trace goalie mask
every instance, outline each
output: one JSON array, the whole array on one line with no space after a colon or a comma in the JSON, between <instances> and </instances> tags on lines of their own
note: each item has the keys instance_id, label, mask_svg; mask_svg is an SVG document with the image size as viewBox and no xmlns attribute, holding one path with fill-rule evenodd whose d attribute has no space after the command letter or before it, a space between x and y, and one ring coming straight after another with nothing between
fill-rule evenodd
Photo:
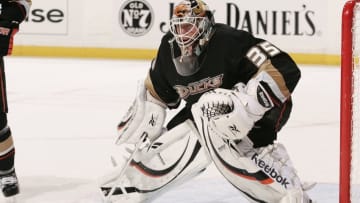
<instances>
[{"instance_id":1,"label":"goalie mask","mask_svg":"<svg viewBox=\"0 0 360 203\"><path fill-rule=\"evenodd\" d=\"M185 0L176 5L173 12L173 15L170 21L170 32L174 35L175 39L181 50L182 56L190 56L195 54L198 55L197 50L198 46L204 46L208 40L209 40L213 24L214 24L213 15L206 4L201 0Z\"/></svg>"},{"instance_id":2,"label":"goalie mask","mask_svg":"<svg viewBox=\"0 0 360 203\"><path fill-rule=\"evenodd\" d=\"M209 10L208 6L201 0L184 0L175 6L172 17L170 21L170 31L174 36L174 38L181 51L181 55L177 57L172 53L175 66L178 73L183 76L187 76L191 75L195 73L200 69L198 61L198 57L201 53L201 49L202 50L209 40L213 32L213 25L215 24L213 16L213 12ZM172 42L170 42L173 53L173 50Z\"/></svg>"}]
</instances>

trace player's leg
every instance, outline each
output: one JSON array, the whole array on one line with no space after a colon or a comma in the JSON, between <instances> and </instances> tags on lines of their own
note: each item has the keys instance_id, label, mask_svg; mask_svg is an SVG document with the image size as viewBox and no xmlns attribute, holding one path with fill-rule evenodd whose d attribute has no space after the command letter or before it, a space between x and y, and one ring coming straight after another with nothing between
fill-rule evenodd
<instances>
[{"instance_id":1,"label":"player's leg","mask_svg":"<svg viewBox=\"0 0 360 203\"><path fill-rule=\"evenodd\" d=\"M15 151L10 129L6 124L6 114L2 112L0 114L0 124L1 128L0 133L0 187L3 193L6 197L12 196L19 193L18 180L15 172L14 163L14 159Z\"/></svg>"},{"instance_id":2,"label":"player's leg","mask_svg":"<svg viewBox=\"0 0 360 203\"><path fill-rule=\"evenodd\" d=\"M194 108L193 113L195 121L204 144L216 166L223 176L247 198L251 202L283 203L287 202L300 203L310 203L311 201L305 192L301 182L291 162L285 147L281 144L277 143L255 148L253 142L246 136L238 140L225 139L223 136L219 136L210 126L208 117L203 117L203 113L200 108Z\"/></svg>"},{"instance_id":3,"label":"player's leg","mask_svg":"<svg viewBox=\"0 0 360 203\"><path fill-rule=\"evenodd\" d=\"M192 121L187 120L181 124L174 127L161 135L146 147L138 150L130 164L126 170L120 181L116 179L116 171L101 180L101 190L105 196L116 183L116 188L110 199L111 202L129 202L133 203L142 202L147 202L157 197L170 189L174 186L178 185L192 178L202 172L208 165L210 161L198 141L198 137L194 131L195 129ZM121 170L123 166L120 165L117 171Z\"/></svg>"},{"instance_id":4,"label":"player's leg","mask_svg":"<svg viewBox=\"0 0 360 203\"><path fill-rule=\"evenodd\" d=\"M6 83L5 79L4 66L2 58L0 60L0 87L1 85L0 92L1 96L0 107L0 187L5 197L13 196L19 192L18 181L15 173L14 162L15 151L14 146L13 140L11 135L11 131L7 124L7 108L6 87Z\"/></svg>"},{"instance_id":5,"label":"player's leg","mask_svg":"<svg viewBox=\"0 0 360 203\"><path fill-rule=\"evenodd\" d=\"M240 143L231 143L227 144L224 150L215 152L216 148L212 148L214 156L214 161L221 172L228 180L248 198L256 202L283 203L287 202L300 203L310 203L311 201L305 191L285 148L282 144L278 143L270 145L266 147L257 148L253 148L253 143L245 137ZM232 155L232 157L225 161L223 157L227 157ZM214 141L215 137L209 138Z\"/></svg>"}]
</instances>

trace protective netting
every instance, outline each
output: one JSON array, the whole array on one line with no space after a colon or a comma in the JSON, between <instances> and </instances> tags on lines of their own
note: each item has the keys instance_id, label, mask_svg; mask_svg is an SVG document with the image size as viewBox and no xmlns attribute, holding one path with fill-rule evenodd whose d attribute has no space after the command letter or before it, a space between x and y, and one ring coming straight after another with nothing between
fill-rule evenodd
<instances>
[{"instance_id":1,"label":"protective netting","mask_svg":"<svg viewBox=\"0 0 360 203\"><path fill-rule=\"evenodd\" d=\"M220 115L230 113L232 109L230 105L226 104L218 103L208 103L208 104L201 107L201 109L203 113L203 115L209 118L211 118Z\"/></svg>"}]
</instances>

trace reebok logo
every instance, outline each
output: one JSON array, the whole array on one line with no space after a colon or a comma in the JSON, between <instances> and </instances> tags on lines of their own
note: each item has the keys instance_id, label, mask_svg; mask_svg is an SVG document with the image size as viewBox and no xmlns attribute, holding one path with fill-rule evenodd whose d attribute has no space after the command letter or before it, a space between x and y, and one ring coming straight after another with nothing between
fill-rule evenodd
<instances>
[{"instance_id":1,"label":"reebok logo","mask_svg":"<svg viewBox=\"0 0 360 203\"><path fill-rule=\"evenodd\" d=\"M279 174L280 173L275 170L277 169L275 169L270 166L264 161L263 160L258 158L258 154L256 152L252 157L251 159L258 167L262 169L262 171L266 173L268 175L274 180L280 184L286 189L288 188L288 186L290 183L287 179Z\"/></svg>"},{"instance_id":2,"label":"reebok logo","mask_svg":"<svg viewBox=\"0 0 360 203\"><path fill-rule=\"evenodd\" d=\"M231 124L233 125L229 126L230 131L235 135L239 133L240 133L240 129L239 131L237 127L235 124Z\"/></svg>"},{"instance_id":3,"label":"reebok logo","mask_svg":"<svg viewBox=\"0 0 360 203\"><path fill-rule=\"evenodd\" d=\"M151 119L149 120L149 124L154 127L156 123L157 117L156 119L153 113L151 116Z\"/></svg>"},{"instance_id":4,"label":"reebok logo","mask_svg":"<svg viewBox=\"0 0 360 203\"><path fill-rule=\"evenodd\" d=\"M257 88L257 98L259 102L263 107L268 108L272 107L271 101L270 100L264 91L259 85Z\"/></svg>"}]
</instances>

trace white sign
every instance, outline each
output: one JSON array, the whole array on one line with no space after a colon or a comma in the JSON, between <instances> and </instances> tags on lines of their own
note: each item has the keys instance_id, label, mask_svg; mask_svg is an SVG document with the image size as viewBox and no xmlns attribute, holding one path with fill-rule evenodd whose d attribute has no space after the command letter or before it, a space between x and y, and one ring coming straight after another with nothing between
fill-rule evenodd
<instances>
[{"instance_id":1,"label":"white sign","mask_svg":"<svg viewBox=\"0 0 360 203\"><path fill-rule=\"evenodd\" d=\"M21 25L20 34L29 34L50 35L64 35L68 34L68 9L69 5L68 4L68 0L34 0L30 12L27 18Z\"/></svg>"},{"instance_id":2,"label":"white sign","mask_svg":"<svg viewBox=\"0 0 360 203\"><path fill-rule=\"evenodd\" d=\"M126 49L139 49L156 50L160 43L161 38L169 29L169 21L174 5L179 0L108 0L96 1L62 0L34 0L28 19L20 26L20 33L15 41L16 45L29 45L75 47L84 47ZM253 1L241 0L204 0L209 6L211 10L215 10L215 22L227 24L233 27L251 32L257 37L268 40L285 51L292 53L327 54L340 54L341 9L345 1L321 0L295 0L291 1L283 0L274 0L270 1L264 0Z\"/></svg>"}]
</instances>

